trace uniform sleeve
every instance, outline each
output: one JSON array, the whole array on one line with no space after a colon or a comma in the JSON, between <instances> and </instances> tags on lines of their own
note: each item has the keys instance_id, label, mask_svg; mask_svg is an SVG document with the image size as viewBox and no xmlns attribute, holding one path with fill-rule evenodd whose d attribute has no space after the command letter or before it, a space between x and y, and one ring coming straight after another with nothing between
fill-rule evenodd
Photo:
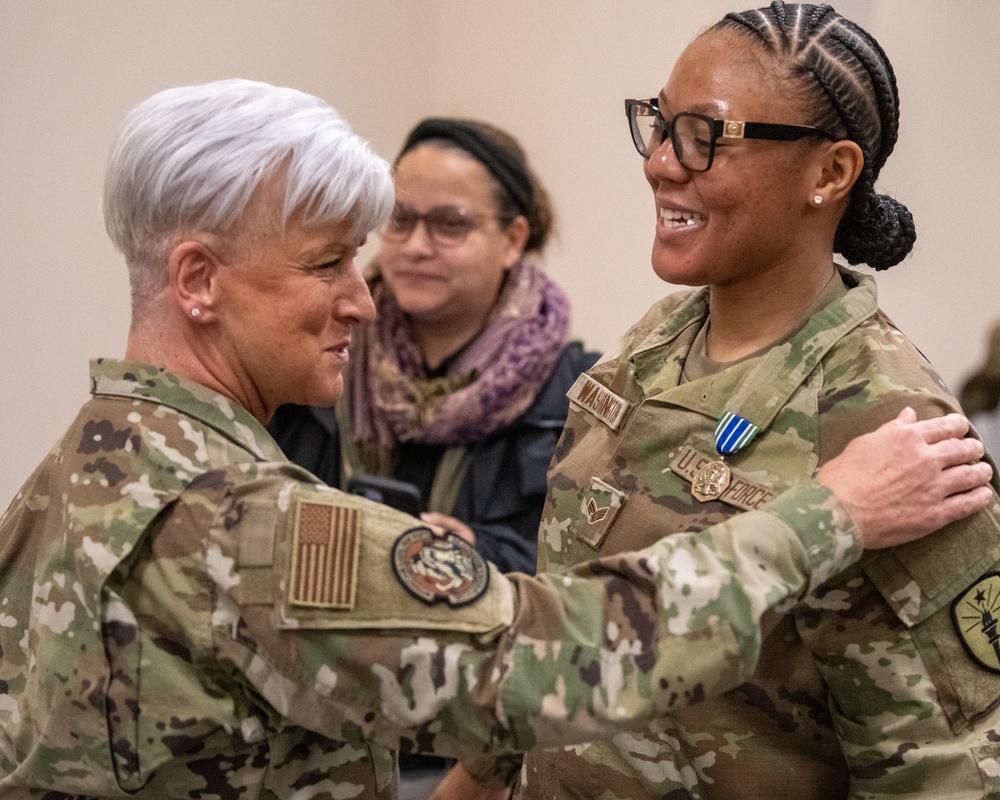
<instances>
[{"instance_id":1,"label":"uniform sleeve","mask_svg":"<svg viewBox=\"0 0 1000 800\"><path fill-rule=\"evenodd\" d=\"M802 483L763 508L697 534L672 535L643 550L584 563L570 574L504 577L472 550L426 558L422 547L448 549L458 537L439 543L417 521L384 506L338 492L305 485L292 465L261 465L253 479L227 491L210 530L207 559L215 593L212 628L214 654L285 720L337 739L372 741L396 749L464 756L599 739L737 685L754 671L766 618L859 558L860 549L851 523L827 490L814 483Z\"/></svg>"},{"instance_id":2,"label":"uniform sleeve","mask_svg":"<svg viewBox=\"0 0 1000 800\"><path fill-rule=\"evenodd\" d=\"M867 554L861 563L821 588L795 614L798 631L815 658L827 686L838 739L848 765L853 792L860 797L989 797L1000 791L1000 749L996 734L1000 721L1000 663L996 622L1000 614L1000 504L995 497L990 506L934 534L903 546ZM957 403L927 377L929 368L901 337L885 335L878 355L834 354L847 363L828 365L830 391L845 401L831 404L821 418L822 463L837 454L848 440L876 427L908 405L923 419L959 410ZM861 375L835 371L865 368Z\"/></svg>"}]
</instances>

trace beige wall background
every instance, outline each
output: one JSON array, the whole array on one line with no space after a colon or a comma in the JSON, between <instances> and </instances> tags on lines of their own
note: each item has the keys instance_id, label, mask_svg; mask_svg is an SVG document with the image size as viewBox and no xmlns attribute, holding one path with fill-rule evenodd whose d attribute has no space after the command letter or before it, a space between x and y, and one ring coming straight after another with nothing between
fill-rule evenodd
<instances>
[{"instance_id":1,"label":"beige wall background","mask_svg":"<svg viewBox=\"0 0 1000 800\"><path fill-rule=\"evenodd\" d=\"M144 97L171 85L240 76L289 85L324 97L389 159L414 121L429 114L478 116L508 128L523 140L560 213L560 235L547 255L548 268L572 296L576 333L597 349L605 348L658 297L675 289L656 280L649 266L654 210L624 123L623 97L656 95L680 50L699 30L744 4L730 0L545 0L289 0L173 0L167 4L141 0L0 0L0 509L6 504L88 395L87 358L122 355L130 317L124 265L105 237L98 209L104 159L123 115ZM896 68L902 101L901 141L883 173L882 188L908 204L917 219L918 241L912 258L879 277L882 306L927 355L954 390L984 354L986 326L1000 314L996 260L1000 240L995 215L1000 157L993 132L1000 128L1000 61L994 55L1000 3L988 0L842 0L834 6L877 36Z\"/></svg>"}]
</instances>

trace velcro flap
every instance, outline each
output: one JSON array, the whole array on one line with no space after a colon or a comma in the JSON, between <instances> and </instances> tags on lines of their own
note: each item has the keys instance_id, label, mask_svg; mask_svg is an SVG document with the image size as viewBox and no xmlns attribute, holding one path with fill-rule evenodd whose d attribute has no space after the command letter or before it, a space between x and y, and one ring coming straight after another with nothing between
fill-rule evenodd
<instances>
[{"instance_id":1,"label":"velcro flap","mask_svg":"<svg viewBox=\"0 0 1000 800\"><path fill-rule=\"evenodd\" d=\"M459 606L442 603L427 604L406 588L392 565L394 545L407 533L426 524L388 506L332 489L295 488L279 536L272 579L278 625L283 628L376 629L410 628L485 633L513 621L513 593L510 583L491 565L486 566L490 574L486 590L473 601Z\"/></svg>"}]
</instances>

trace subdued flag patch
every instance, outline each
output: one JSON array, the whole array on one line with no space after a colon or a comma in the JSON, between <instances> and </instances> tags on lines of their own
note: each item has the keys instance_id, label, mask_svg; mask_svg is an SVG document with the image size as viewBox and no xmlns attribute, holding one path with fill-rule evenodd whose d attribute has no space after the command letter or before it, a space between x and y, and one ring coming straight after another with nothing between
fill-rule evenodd
<instances>
[{"instance_id":1,"label":"subdued flag patch","mask_svg":"<svg viewBox=\"0 0 1000 800\"><path fill-rule=\"evenodd\" d=\"M289 587L289 603L293 605L332 609L353 609L355 601L361 521L361 513L358 509L345 507L335 504L299 499L296 506Z\"/></svg>"}]
</instances>

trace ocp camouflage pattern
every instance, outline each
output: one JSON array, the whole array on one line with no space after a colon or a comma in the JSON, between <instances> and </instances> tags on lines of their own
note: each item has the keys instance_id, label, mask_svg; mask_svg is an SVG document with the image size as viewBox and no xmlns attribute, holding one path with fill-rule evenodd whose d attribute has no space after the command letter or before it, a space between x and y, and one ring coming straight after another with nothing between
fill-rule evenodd
<instances>
[{"instance_id":1,"label":"ocp camouflage pattern","mask_svg":"<svg viewBox=\"0 0 1000 800\"><path fill-rule=\"evenodd\" d=\"M312 475L285 461L261 424L223 397L149 365L100 359L91 364L93 396L0 520L0 798L132 797L137 798L388 798L396 795L396 749L472 757L609 736L744 680L753 671L764 612L857 560L855 531L829 493L811 481L761 511L715 529L581 566L557 578L492 575L480 599L459 608L422 603L396 580L388 560L394 541L419 522L394 510L318 485ZM362 529L353 608L301 607L288 599L294 510L301 503L329 503L358 511Z\"/></svg>"},{"instance_id":2,"label":"ocp camouflage pattern","mask_svg":"<svg viewBox=\"0 0 1000 800\"><path fill-rule=\"evenodd\" d=\"M951 618L952 601L1000 567L997 499L988 508L917 543L871 554L800 601L779 606L792 612L768 631L753 678L717 699L708 699L595 743L527 754L520 798L691 799L980 798L1000 796L1000 677L970 657ZM580 407L573 408L553 463L540 540L540 570L568 569L574 564L644 546L662 531L697 530L735 517L739 509L722 500L696 501L679 465L694 451L712 459L716 421L728 410L761 427L754 441L728 458L735 477L761 492L741 491L742 497L767 496L811 475L857 435L872 430L911 405L922 418L957 410L957 404L912 344L878 311L874 281L843 269L843 287L782 344L728 367L684 383L681 372L707 312L706 290L679 293L657 303L626 337L620 352L595 366L589 374L632 406L618 433ZM616 492L620 507L603 519L591 521L585 510ZM972 608L964 608L966 635L986 644ZM1000 592L988 582L968 596L972 605Z\"/></svg>"}]
</instances>

